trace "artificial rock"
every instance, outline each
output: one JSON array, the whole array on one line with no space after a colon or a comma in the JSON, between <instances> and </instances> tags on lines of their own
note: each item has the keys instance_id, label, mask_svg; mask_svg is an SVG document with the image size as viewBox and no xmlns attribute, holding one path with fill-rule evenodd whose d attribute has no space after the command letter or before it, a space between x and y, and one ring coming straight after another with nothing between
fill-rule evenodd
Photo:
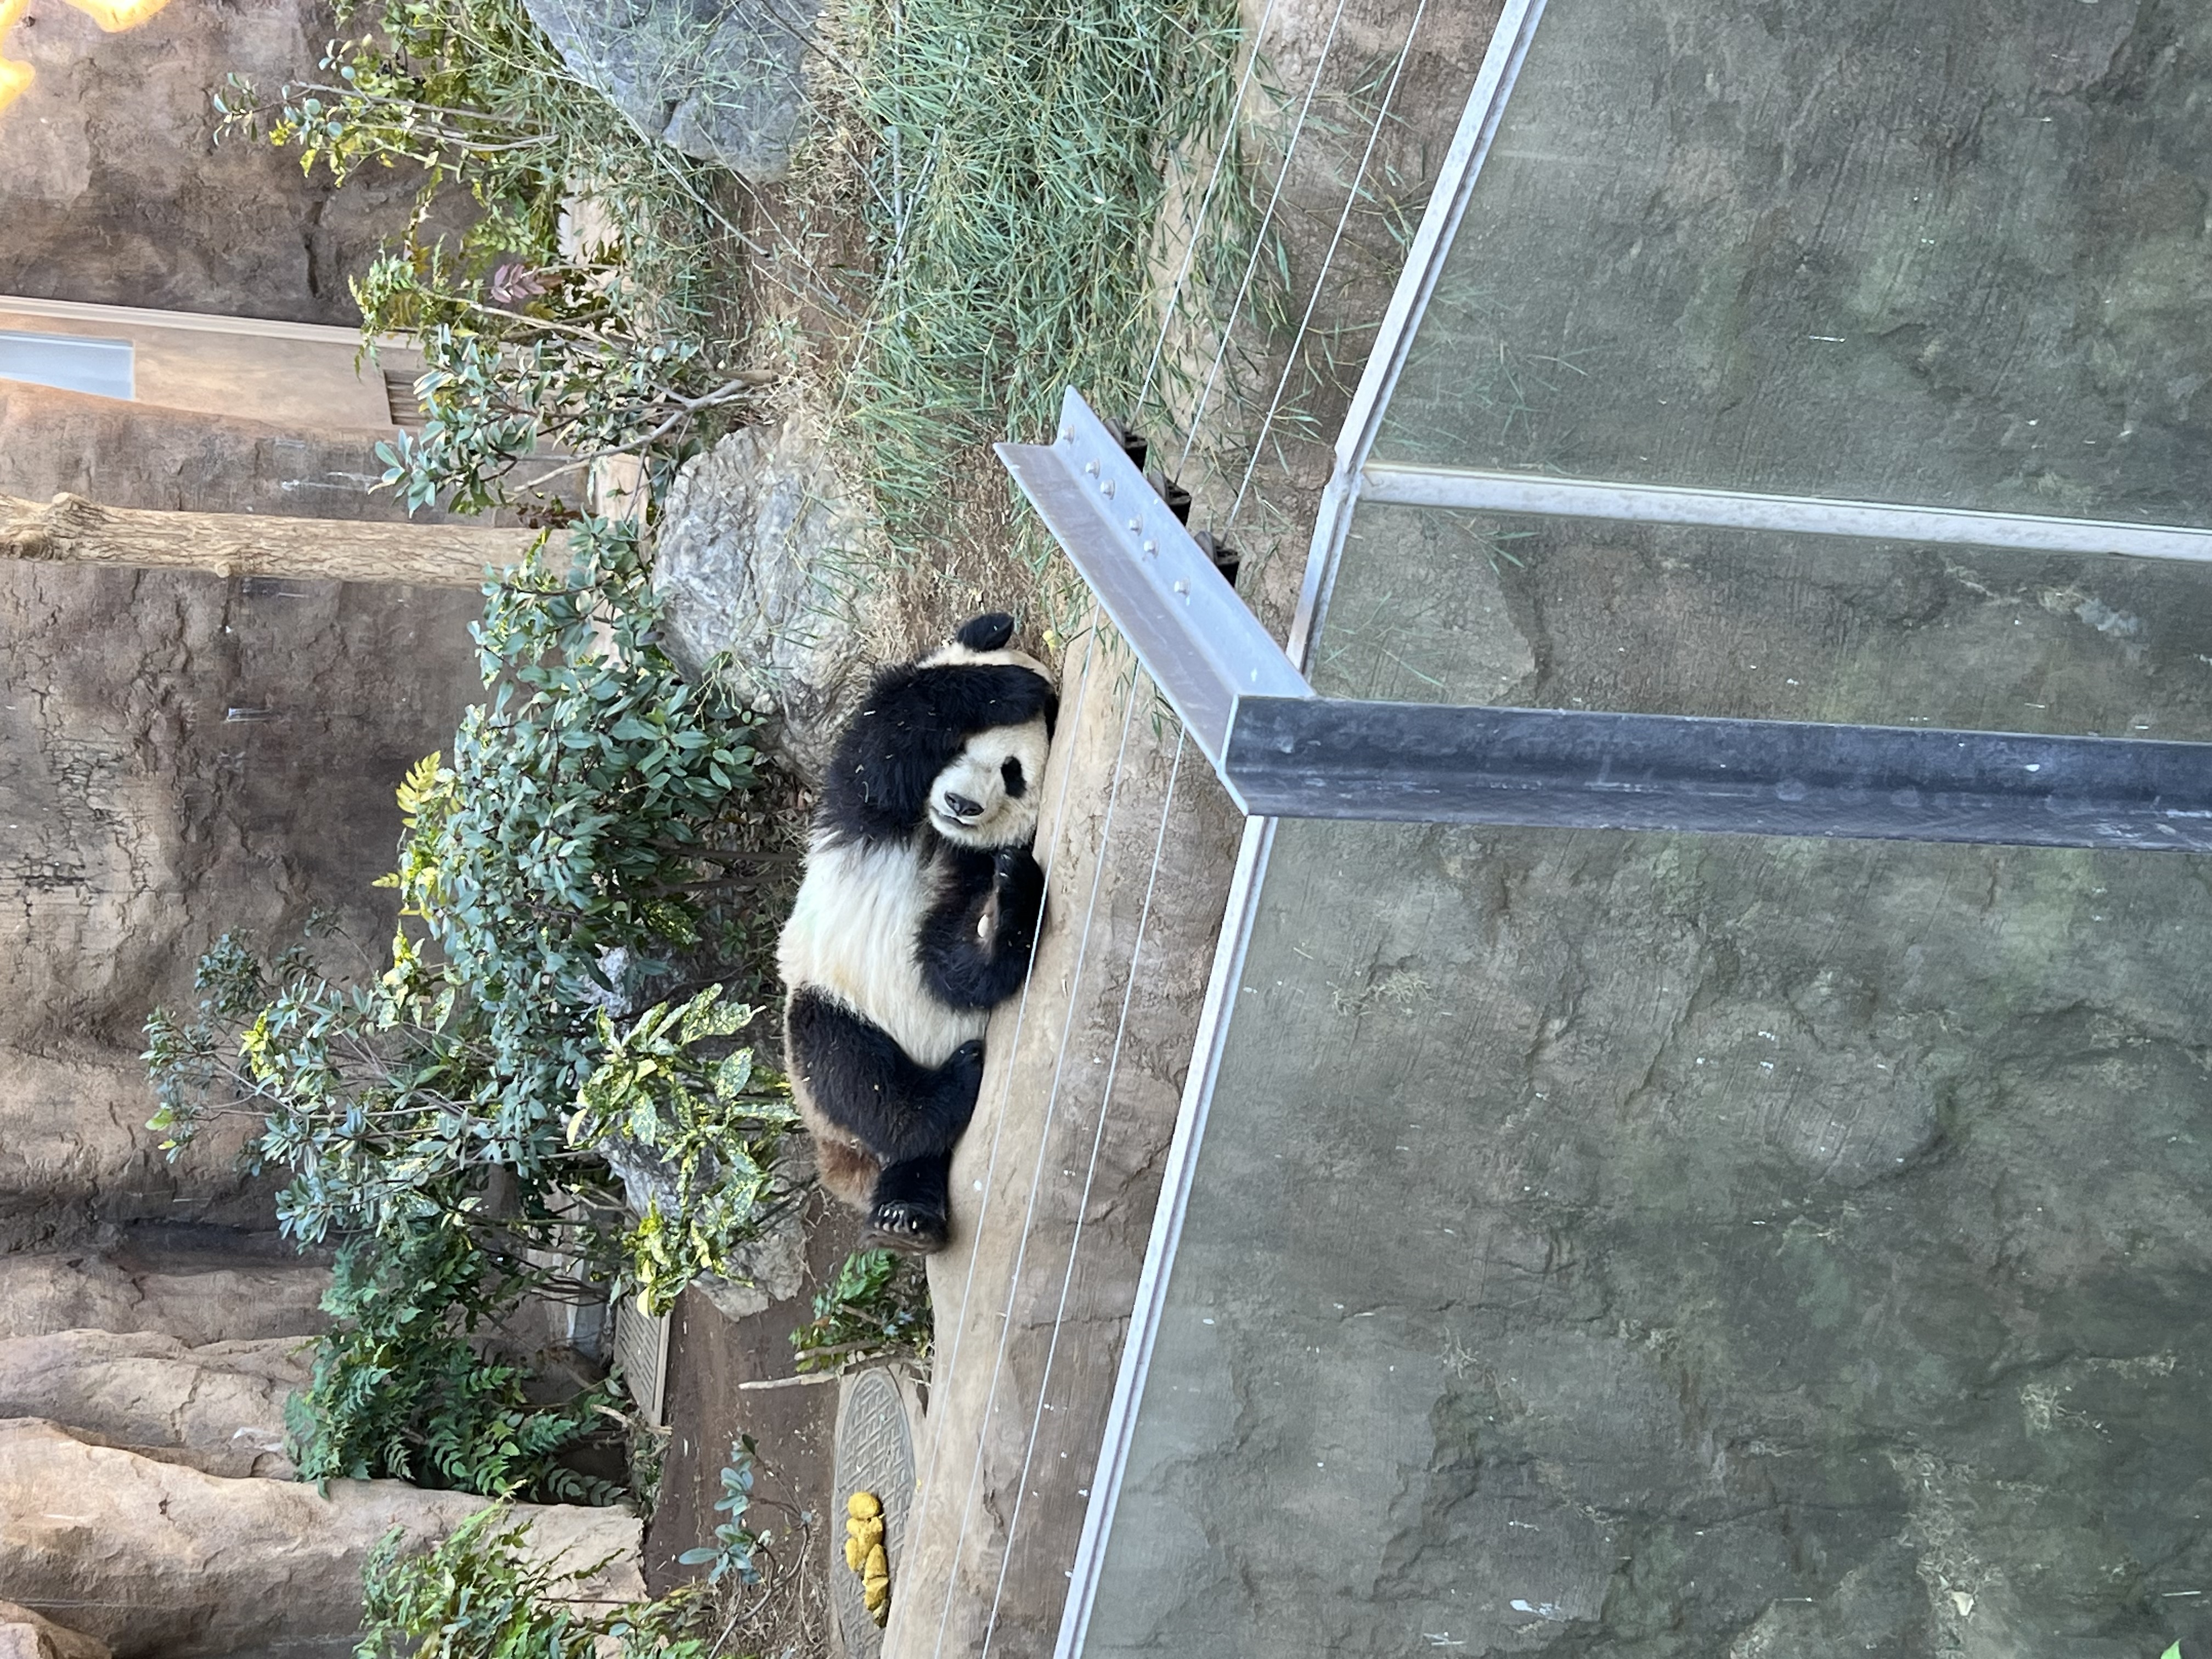
<instances>
[{"instance_id":1,"label":"artificial rock","mask_svg":"<svg viewBox=\"0 0 2212 1659\"><path fill-rule=\"evenodd\" d=\"M52 1421L0 1419L0 1584L31 1607L70 1609L79 1627L112 1650L115 1659L270 1659L349 1652L361 1616L362 1571L372 1548L392 1528L425 1543L442 1537L489 1501L469 1494L423 1491L397 1481L331 1481L327 1486L218 1475L84 1440ZM621 1509L514 1505L541 1556L577 1571L606 1561L576 1592L587 1601L629 1601L644 1594L638 1561L642 1522Z\"/></svg>"},{"instance_id":2,"label":"artificial rock","mask_svg":"<svg viewBox=\"0 0 2212 1659\"><path fill-rule=\"evenodd\" d=\"M849 579L867 553L871 530L855 493L822 442L797 422L787 421L732 433L686 465L669 496L656 539L654 586L666 605L666 644L685 672L696 675L717 652L728 653L728 681L758 711L779 716L773 739L785 757L809 775L819 775L850 700L866 684L859 666L871 660L872 597Z\"/></svg>"}]
</instances>

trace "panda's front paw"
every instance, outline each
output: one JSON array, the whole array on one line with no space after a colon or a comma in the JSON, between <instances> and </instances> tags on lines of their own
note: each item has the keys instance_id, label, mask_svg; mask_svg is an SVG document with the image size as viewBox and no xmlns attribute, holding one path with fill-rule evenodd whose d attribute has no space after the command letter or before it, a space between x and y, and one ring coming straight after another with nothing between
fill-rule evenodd
<instances>
[{"instance_id":1,"label":"panda's front paw","mask_svg":"<svg viewBox=\"0 0 2212 1659\"><path fill-rule=\"evenodd\" d=\"M1044 877L1030 850L1024 848L1000 849L994 856L994 902L997 910L997 925L1002 941L1011 942L1026 951L1042 913L1044 891Z\"/></svg>"},{"instance_id":2,"label":"panda's front paw","mask_svg":"<svg viewBox=\"0 0 2212 1659\"><path fill-rule=\"evenodd\" d=\"M942 1249L950 1239L949 1220L943 1208L912 1200L896 1200L875 1205L868 1218L868 1237L863 1242L866 1248L888 1249L910 1254L929 1254Z\"/></svg>"}]
</instances>

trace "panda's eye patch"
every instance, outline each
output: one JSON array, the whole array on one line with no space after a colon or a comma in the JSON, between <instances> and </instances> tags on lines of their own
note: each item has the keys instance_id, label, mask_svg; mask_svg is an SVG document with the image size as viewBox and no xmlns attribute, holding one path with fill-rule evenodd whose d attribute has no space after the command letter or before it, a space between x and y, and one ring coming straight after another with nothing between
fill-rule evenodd
<instances>
[{"instance_id":1,"label":"panda's eye patch","mask_svg":"<svg viewBox=\"0 0 2212 1659\"><path fill-rule=\"evenodd\" d=\"M1018 799L1025 793L1026 781L1023 765L1018 758L1010 757L1003 762L1000 769L1005 792L1008 798Z\"/></svg>"}]
</instances>

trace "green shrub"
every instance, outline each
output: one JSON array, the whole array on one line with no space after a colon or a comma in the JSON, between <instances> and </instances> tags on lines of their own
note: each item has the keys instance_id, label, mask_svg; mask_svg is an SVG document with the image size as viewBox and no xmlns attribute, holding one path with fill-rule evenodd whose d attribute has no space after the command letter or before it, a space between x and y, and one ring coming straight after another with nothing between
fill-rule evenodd
<instances>
[{"instance_id":1,"label":"green shrub","mask_svg":"<svg viewBox=\"0 0 2212 1659\"><path fill-rule=\"evenodd\" d=\"M562 1195L607 1208L614 1188L591 1140L617 1081L601 1069L619 1047L605 1018L608 953L620 950L648 975L718 927L717 908L752 891L717 861L737 856L719 844L730 807L756 782L746 713L684 682L651 637L656 615L629 528L589 520L578 530L579 566L561 578L533 562L494 590L477 635L493 700L465 717L450 766L432 757L401 787L400 920L388 966L368 983L346 984L306 945L264 962L241 940L225 938L200 964L200 1017L187 1022L160 1009L149 1020L147 1060L161 1106L153 1123L173 1152L211 1111L247 1107L264 1117L256 1156L293 1176L279 1198L280 1221L303 1242L354 1232L381 1234L431 1216L475 1215L490 1170L512 1175L526 1226L557 1230ZM781 1129L781 1080L763 1073L713 1114L698 1104L698 1089L719 1103L732 1073L690 1049L743 1024L708 996L674 1021L647 1022L668 1085L624 1101L635 1138L661 1108L675 1113L664 1133L695 1158L717 1133L730 1135L728 1168L741 1170L755 1135ZM577 1112L587 1083L599 1106Z\"/></svg>"},{"instance_id":2,"label":"green shrub","mask_svg":"<svg viewBox=\"0 0 2212 1659\"><path fill-rule=\"evenodd\" d=\"M648 1162L666 1191L667 1205L654 1199L622 1240L626 1271L646 1311L664 1314L693 1277L721 1270L734 1249L799 1197L775 1170L781 1136L799 1121L785 1081L757 1066L750 1048L733 1049L710 1064L700 1049L749 1026L759 1010L719 1005L719 988L710 987L680 1010L663 1005L649 1011L624 1032L600 1016L601 1063L584 1085L568 1134L572 1146L613 1148L629 1160Z\"/></svg>"},{"instance_id":3,"label":"green shrub","mask_svg":"<svg viewBox=\"0 0 2212 1659\"><path fill-rule=\"evenodd\" d=\"M813 1301L814 1320L792 1333L797 1369L802 1372L838 1369L859 1360L903 1351L926 1360L931 1349L933 1328L926 1273L919 1261L889 1250L871 1250L849 1255L830 1285Z\"/></svg>"},{"instance_id":4,"label":"green shrub","mask_svg":"<svg viewBox=\"0 0 2212 1659\"><path fill-rule=\"evenodd\" d=\"M610 1504L618 1496L612 1485L561 1466L558 1455L605 1431L617 1414L605 1389L592 1389L561 1405L534 1405L526 1397L524 1372L478 1352L479 1332L515 1308L532 1278L503 1271L465 1228L425 1226L384 1241L354 1241L341 1250L323 1307L340 1323L318 1341L311 1383L287 1402L288 1450L303 1480L397 1478L423 1486L532 1500Z\"/></svg>"},{"instance_id":5,"label":"green shrub","mask_svg":"<svg viewBox=\"0 0 2212 1659\"><path fill-rule=\"evenodd\" d=\"M714 864L718 831L731 801L757 784L749 714L717 690L719 677L689 684L654 640L659 617L633 526L588 520L575 538L583 561L564 578L534 562L491 590L477 635L492 702L467 712L449 766L425 761L401 787L405 824L396 875L403 920L418 922L438 961L433 970L416 942L395 941L394 972L464 990L489 1045L492 1085L477 1093L477 1133L508 1152L502 1159L533 1180L561 1148L560 1125L599 1060L599 1012L610 989L603 962L617 949L651 966L701 941L714 901L741 890Z\"/></svg>"},{"instance_id":6,"label":"green shrub","mask_svg":"<svg viewBox=\"0 0 2212 1659\"><path fill-rule=\"evenodd\" d=\"M746 713L684 682L654 641L655 610L629 528L586 520L566 576L533 561L494 589L477 636L491 701L466 715L449 765L434 756L401 788L400 925L381 971L349 975L326 959L339 943L326 927L273 957L227 935L199 963L196 1014L152 1013L144 1056L158 1100L153 1126L173 1156L215 1115L246 1111L259 1120L250 1158L289 1176L277 1200L280 1224L303 1243L347 1242L332 1310L341 1316L294 1423L301 1468L316 1478L367 1471L495 1494L562 1489L555 1455L587 1430L599 1400L551 1411L524 1407L521 1374L482 1358L477 1334L529 1294L582 1298L633 1290L662 1307L696 1273L714 1271L794 1199L775 1160L793 1118L786 1083L734 1042L757 1011L723 1002L720 982L619 1020L609 1012L639 984L731 970L708 946L757 896L732 840L756 778ZM670 1201L625 1231L617 1156L654 1166ZM607 970L615 951L629 959L619 994Z\"/></svg>"},{"instance_id":7,"label":"green shrub","mask_svg":"<svg viewBox=\"0 0 2212 1659\"><path fill-rule=\"evenodd\" d=\"M410 1553L403 1534L395 1529L375 1547L364 1571L364 1615L356 1659L595 1659L606 1640L623 1659L702 1659L710 1646L699 1626L702 1599L687 1592L608 1609L594 1609L580 1601L579 1589L602 1562L558 1572L527 1553L528 1528L496 1504L472 1516L435 1547Z\"/></svg>"}]
</instances>

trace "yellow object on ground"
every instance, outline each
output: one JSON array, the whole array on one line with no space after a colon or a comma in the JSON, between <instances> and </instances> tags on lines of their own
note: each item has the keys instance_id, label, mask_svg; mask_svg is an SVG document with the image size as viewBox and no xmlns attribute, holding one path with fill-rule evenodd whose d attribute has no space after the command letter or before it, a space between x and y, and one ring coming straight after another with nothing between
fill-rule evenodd
<instances>
[{"instance_id":1,"label":"yellow object on ground","mask_svg":"<svg viewBox=\"0 0 2212 1659\"><path fill-rule=\"evenodd\" d=\"M865 1606L879 1628L887 1625L890 1595L890 1584L885 1525L880 1498L870 1492L856 1492L847 1499L848 1522L844 1553L847 1564L862 1580Z\"/></svg>"}]
</instances>

